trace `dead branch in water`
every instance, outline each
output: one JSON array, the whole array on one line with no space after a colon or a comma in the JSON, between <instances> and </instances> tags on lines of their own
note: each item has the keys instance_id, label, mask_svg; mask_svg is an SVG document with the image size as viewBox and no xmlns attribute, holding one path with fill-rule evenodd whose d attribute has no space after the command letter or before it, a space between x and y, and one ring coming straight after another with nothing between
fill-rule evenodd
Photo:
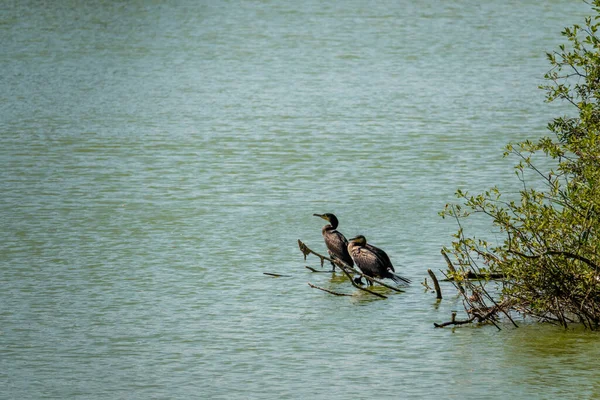
<instances>
[{"instance_id":1,"label":"dead branch in water","mask_svg":"<svg viewBox=\"0 0 600 400\"><path fill-rule=\"evenodd\" d=\"M436 298L439 300L443 299L442 298L442 293L437 278L434 273L431 269L428 269L428 273L432 279L433 281L436 293Z\"/></svg>"},{"instance_id":2,"label":"dead branch in water","mask_svg":"<svg viewBox=\"0 0 600 400\"><path fill-rule=\"evenodd\" d=\"M461 325L476 322L480 323L489 322L495 325L498 330L502 330L496 323L497 317L500 312L505 313L511 302L507 301L488 308L480 309L473 308L467 311L472 316L465 320L456 320L456 312L452 313L451 321L445 322L440 324L434 323L435 328L440 328L451 325Z\"/></svg>"},{"instance_id":3,"label":"dead branch in water","mask_svg":"<svg viewBox=\"0 0 600 400\"><path fill-rule=\"evenodd\" d=\"M442 328L446 326L453 325L461 325L471 323L475 320L474 316L466 320L457 320L455 319L456 315L456 312L453 312L451 321L439 324L434 322L434 326L437 328Z\"/></svg>"},{"instance_id":4,"label":"dead branch in water","mask_svg":"<svg viewBox=\"0 0 600 400\"><path fill-rule=\"evenodd\" d=\"M273 273L263 272L264 275L266 275L274 277L290 277L290 275L286 275Z\"/></svg>"},{"instance_id":5,"label":"dead branch in water","mask_svg":"<svg viewBox=\"0 0 600 400\"><path fill-rule=\"evenodd\" d=\"M348 294L336 292L320 287L312 284L313 283L308 282L308 285L313 288L321 290L336 296L353 296L350 294Z\"/></svg>"},{"instance_id":6,"label":"dead branch in water","mask_svg":"<svg viewBox=\"0 0 600 400\"><path fill-rule=\"evenodd\" d=\"M298 239L298 244L300 249L304 256L304 260L307 260L306 259L309 254L313 254L318 257L320 258L322 268L324 265L324 260L327 260L333 263L333 260L330 258L322 255L314 251L306 246L302 241Z\"/></svg>"},{"instance_id":7,"label":"dead branch in water","mask_svg":"<svg viewBox=\"0 0 600 400\"><path fill-rule=\"evenodd\" d=\"M318 270L309 266L306 266L304 267L312 272L317 273L330 273L333 271L329 270L325 270L327 271L322 270Z\"/></svg>"},{"instance_id":8,"label":"dead branch in water","mask_svg":"<svg viewBox=\"0 0 600 400\"><path fill-rule=\"evenodd\" d=\"M463 302L466 312L473 317L462 321L456 321L453 314L452 321L442 324L433 324L437 327L452 325L457 325L475 322L488 322L500 329L497 323L497 316L501 313L505 315L516 328L518 326L510 315L509 310L514 302L507 300L499 304L488 292L482 284L476 285L474 281L488 280L493 279L503 279L499 274L475 273L471 272L464 274L462 279L446 253L442 249L442 253L448 265L448 274L441 272L460 292L463 298ZM467 295L470 291L471 295ZM487 305L491 302L491 306Z\"/></svg>"}]
</instances>

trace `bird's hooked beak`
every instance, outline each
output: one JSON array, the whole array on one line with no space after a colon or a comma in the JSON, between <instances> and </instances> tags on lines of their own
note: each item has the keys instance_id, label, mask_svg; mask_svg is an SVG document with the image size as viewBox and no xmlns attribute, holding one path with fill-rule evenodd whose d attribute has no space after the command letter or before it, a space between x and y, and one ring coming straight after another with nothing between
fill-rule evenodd
<instances>
[{"instance_id":1,"label":"bird's hooked beak","mask_svg":"<svg viewBox=\"0 0 600 400\"><path fill-rule=\"evenodd\" d=\"M325 215L327 214L315 214L317 213L313 214L313 216L316 216L321 218L327 221L329 221L329 218Z\"/></svg>"}]
</instances>

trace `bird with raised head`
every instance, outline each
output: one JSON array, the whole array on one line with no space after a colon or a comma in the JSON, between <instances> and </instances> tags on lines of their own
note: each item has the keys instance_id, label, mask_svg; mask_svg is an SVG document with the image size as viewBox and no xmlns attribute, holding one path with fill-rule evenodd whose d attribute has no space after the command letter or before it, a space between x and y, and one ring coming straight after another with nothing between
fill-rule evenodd
<instances>
[{"instance_id":1,"label":"bird with raised head","mask_svg":"<svg viewBox=\"0 0 600 400\"><path fill-rule=\"evenodd\" d=\"M396 274L393 266L387 253L379 248L367 243L366 239L362 234L350 239L348 246L348 252L356 265L365 275L375 278L388 278L393 280L396 284L407 285L411 282L409 279ZM368 285L373 285L370 281Z\"/></svg>"},{"instance_id":2,"label":"bird with raised head","mask_svg":"<svg viewBox=\"0 0 600 400\"><path fill-rule=\"evenodd\" d=\"M313 214L313 215L321 218L329 222L329 223L322 228L322 234L329 254L332 258L334 257L343 261L352 267L354 264L352 259L348 251L348 241L344 235L337 230L339 223L337 217L331 213L327 213L323 214ZM334 271L336 264L332 263Z\"/></svg>"}]
</instances>

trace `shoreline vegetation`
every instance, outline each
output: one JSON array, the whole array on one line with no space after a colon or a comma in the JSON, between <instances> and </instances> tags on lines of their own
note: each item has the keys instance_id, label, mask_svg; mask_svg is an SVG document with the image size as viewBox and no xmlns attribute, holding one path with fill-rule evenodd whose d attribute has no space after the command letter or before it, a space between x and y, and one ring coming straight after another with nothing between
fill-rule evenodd
<instances>
[{"instance_id":1,"label":"shoreline vegetation","mask_svg":"<svg viewBox=\"0 0 600 400\"><path fill-rule=\"evenodd\" d=\"M539 87L546 92L546 102L565 101L573 111L573 116L559 116L547 124L552 136L508 144L503 155L516 157L518 164L513 168L519 186L518 199L507 199L497 186L475 196L459 189L456 193L459 203L446 205L440 216L454 219L458 227L450 246L444 246L441 251L448 268L441 272L462 297L466 318L458 319L454 310L449 321L433 325L438 328L476 323L494 325L499 329L502 318L517 327L513 317L517 315L566 327L572 324L582 324L586 329L597 330L600 326L600 126L600 22L600 0L594 0L590 5L594 15L586 18L584 24L565 28L562 34L568 41L547 55L551 68L545 75L546 84ZM316 253L298 239L298 245L305 259L310 253L320 258L322 268L325 260L340 269L357 289L381 298L388 298L383 293L358 285L351 275L357 274L374 283L396 291L402 290L369 277L337 258L330 258ZM489 219L492 229L504 238L497 243L491 243L479 237L467 235L465 225L469 217L477 213ZM443 299L438 279L429 268L428 273L433 283L438 301ZM551 169L545 170L535 163L541 157L550 161ZM337 296L350 296L316 286L309 282L309 286ZM432 291L426 277L423 286ZM487 286L493 282L494 290L488 290ZM322 272L307 266L312 272Z\"/></svg>"},{"instance_id":2,"label":"shoreline vegetation","mask_svg":"<svg viewBox=\"0 0 600 400\"><path fill-rule=\"evenodd\" d=\"M551 67L544 77L547 83L539 88L545 90L547 102L562 101L570 106L574 116L559 116L547 124L552 136L507 145L503 156L515 156L518 162L514 170L520 188L518 200L507 200L496 186L476 196L460 190L455 193L461 204L448 204L440 214L444 218L454 218L458 226L452 244L442 250L449 267L446 274L463 297L467 319L458 321L453 314L451 321L437 326L457 325L472 322L488 322L496 325L501 314L515 324L511 316L516 314L567 327L571 324L581 324L588 329L597 330L600 325L600 185L600 39L598 35L600 15L600 0L590 3L594 15L586 18L584 24L565 28L562 34L568 41L546 55ZM465 234L464 222L473 214L482 214L489 219L494 230L505 237L499 244L493 244L483 239ZM552 169L544 171L535 161L540 155L551 161ZM485 288L492 280L500 285L499 294L491 296Z\"/></svg>"}]
</instances>

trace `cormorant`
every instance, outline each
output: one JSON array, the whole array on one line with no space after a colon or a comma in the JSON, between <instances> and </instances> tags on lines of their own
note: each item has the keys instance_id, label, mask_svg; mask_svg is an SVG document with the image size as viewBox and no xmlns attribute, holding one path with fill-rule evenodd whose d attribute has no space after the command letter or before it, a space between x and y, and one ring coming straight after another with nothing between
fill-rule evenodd
<instances>
[{"instance_id":1,"label":"cormorant","mask_svg":"<svg viewBox=\"0 0 600 400\"><path fill-rule=\"evenodd\" d=\"M343 261L352 267L354 264L352 259L348 251L348 241L343 234L336 230L339 223L337 218L334 214L328 213L323 214L312 214L323 219L331 223L326 225L322 229L322 233L329 255ZM336 264L332 263L334 271Z\"/></svg>"},{"instance_id":2,"label":"cormorant","mask_svg":"<svg viewBox=\"0 0 600 400\"><path fill-rule=\"evenodd\" d=\"M348 246L348 251L355 263L364 274L370 277L377 278L390 278L397 284L406 285L410 283L410 280L396 274L393 266L387 254L381 249L367 243L366 239L362 234L354 238L350 239Z\"/></svg>"}]
</instances>

